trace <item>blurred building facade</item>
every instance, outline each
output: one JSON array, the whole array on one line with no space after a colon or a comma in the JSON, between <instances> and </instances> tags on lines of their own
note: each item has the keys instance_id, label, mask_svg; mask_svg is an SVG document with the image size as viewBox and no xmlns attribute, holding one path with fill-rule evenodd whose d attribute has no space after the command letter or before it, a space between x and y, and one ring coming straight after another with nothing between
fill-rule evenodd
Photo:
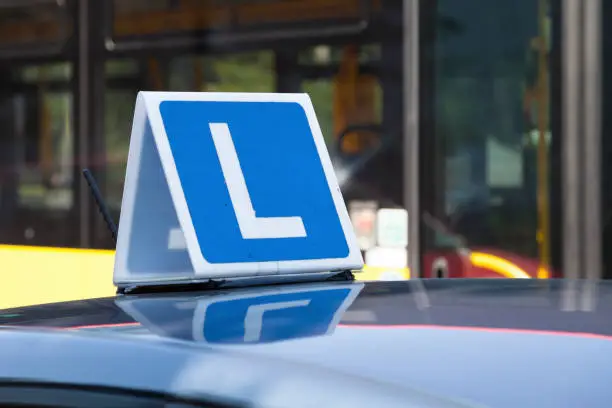
<instances>
[{"instance_id":1,"label":"blurred building facade","mask_svg":"<svg viewBox=\"0 0 612 408\"><path fill-rule=\"evenodd\" d=\"M605 155L612 149L607 132L612 125L606 112L611 81L604 74L612 56L604 16L610 13L603 1L541 0L405 0L182 0L0 0L0 245L109 249L114 246L80 173L85 166L93 171L117 220L119 214L134 102L138 90L284 92L308 92L312 99L344 190L366 250L374 245L371 212L378 208L407 209L411 216L407 227L401 217L395 218L408 231L408 256L395 262L415 265L421 276L460 276L462 250L474 251L509 262L533 277L549 277L566 270L576 274L604 274L609 257L603 249L610 240L611 179Z\"/></svg>"}]
</instances>

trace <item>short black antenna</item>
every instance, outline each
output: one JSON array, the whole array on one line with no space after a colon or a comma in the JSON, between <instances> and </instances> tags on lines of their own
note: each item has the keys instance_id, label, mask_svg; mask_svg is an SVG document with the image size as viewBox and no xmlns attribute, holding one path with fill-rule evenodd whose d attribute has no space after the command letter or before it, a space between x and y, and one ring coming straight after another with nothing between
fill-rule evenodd
<instances>
[{"instance_id":1,"label":"short black antenna","mask_svg":"<svg viewBox=\"0 0 612 408\"><path fill-rule=\"evenodd\" d=\"M117 239L118 229L110 214L108 207L105 202L101 194L99 187L92 174L88 169L83 169L82 173L86 180L92 194L99 210L108 228L111 233L113 241L117 244Z\"/></svg>"}]
</instances>

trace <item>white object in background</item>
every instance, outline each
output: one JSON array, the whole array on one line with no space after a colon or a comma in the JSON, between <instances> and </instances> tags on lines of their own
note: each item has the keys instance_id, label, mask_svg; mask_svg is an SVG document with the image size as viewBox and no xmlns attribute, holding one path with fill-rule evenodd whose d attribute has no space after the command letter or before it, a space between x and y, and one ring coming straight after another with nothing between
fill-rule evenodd
<instances>
[{"instance_id":1,"label":"white object in background","mask_svg":"<svg viewBox=\"0 0 612 408\"><path fill-rule=\"evenodd\" d=\"M385 281L406 280L405 271L408 266L408 254L407 249L399 247L383 247L377 246L365 252L365 261L368 267L384 270L378 274L378 280Z\"/></svg>"},{"instance_id":2,"label":"white object in background","mask_svg":"<svg viewBox=\"0 0 612 408\"><path fill-rule=\"evenodd\" d=\"M407 248L408 244L408 212L404 209L397 209L383 208L378 210L376 227L377 229L377 241L379 247Z\"/></svg>"},{"instance_id":3,"label":"white object in background","mask_svg":"<svg viewBox=\"0 0 612 408\"><path fill-rule=\"evenodd\" d=\"M361 250L368 250L376 245L376 221L378 205L376 201L363 201L356 200L349 202L349 215L355 231L359 245Z\"/></svg>"},{"instance_id":4,"label":"white object in background","mask_svg":"<svg viewBox=\"0 0 612 408\"><path fill-rule=\"evenodd\" d=\"M370 267L381 267L401 269L408 267L408 254L406 248L390 247L383 247L377 246L365 252L365 263Z\"/></svg>"}]
</instances>

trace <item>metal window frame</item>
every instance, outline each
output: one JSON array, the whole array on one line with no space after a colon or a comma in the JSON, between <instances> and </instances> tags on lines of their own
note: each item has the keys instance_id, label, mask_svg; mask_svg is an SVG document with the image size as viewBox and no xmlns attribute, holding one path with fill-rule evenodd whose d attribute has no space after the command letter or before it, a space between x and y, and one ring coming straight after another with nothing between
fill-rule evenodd
<instances>
[{"instance_id":1,"label":"metal window frame","mask_svg":"<svg viewBox=\"0 0 612 408\"><path fill-rule=\"evenodd\" d=\"M420 54L421 50L420 37L420 18L421 0L403 0L403 73L404 124L403 135L404 141L403 145L404 167L404 203L409 215L408 238L408 263L412 277L421 277L421 245L420 186L420 111L419 107L420 97Z\"/></svg>"},{"instance_id":2,"label":"metal window frame","mask_svg":"<svg viewBox=\"0 0 612 408\"><path fill-rule=\"evenodd\" d=\"M74 128L76 132L75 139L76 143L75 151L78 158L77 163L81 163L83 167L87 167L91 164L90 159L97 152L99 156L106 153L103 129L104 107L104 99L99 96L104 95L105 81L104 34L102 28L103 21L100 17L103 13L106 0L75 0L74 5L76 55L73 60L75 71L73 78L75 91L74 104ZM80 224L79 229L79 243L81 248L92 248L92 244L96 241L96 237L106 233L104 224L94 209L94 202L91 198L91 194L81 174L81 168L75 168L74 180ZM103 191L105 184L102 177L104 172L92 169Z\"/></svg>"},{"instance_id":3,"label":"metal window frame","mask_svg":"<svg viewBox=\"0 0 612 408\"><path fill-rule=\"evenodd\" d=\"M581 208L580 189L581 144L580 138L581 108L581 85L580 81L581 61L581 38L582 0L562 0L562 7L562 100L561 114L562 120L562 145L561 176L563 204L562 215L563 236L562 241L562 271L565 278L578 279L581 271L580 206Z\"/></svg>"},{"instance_id":4,"label":"metal window frame","mask_svg":"<svg viewBox=\"0 0 612 408\"><path fill-rule=\"evenodd\" d=\"M602 62L601 15L601 0L562 0L562 158L562 193L563 201L562 216L563 232L562 271L565 278L594 280L602 277L601 177L601 74Z\"/></svg>"},{"instance_id":5,"label":"metal window frame","mask_svg":"<svg viewBox=\"0 0 612 408\"><path fill-rule=\"evenodd\" d=\"M602 183L601 168L602 106L601 92L602 84L602 0L589 0L581 2L584 8L583 19L584 32L583 36L584 68L584 104L583 108L584 126L584 155L583 178L584 194L583 219L584 269L586 279L599 279L602 275L602 239L601 190Z\"/></svg>"}]
</instances>

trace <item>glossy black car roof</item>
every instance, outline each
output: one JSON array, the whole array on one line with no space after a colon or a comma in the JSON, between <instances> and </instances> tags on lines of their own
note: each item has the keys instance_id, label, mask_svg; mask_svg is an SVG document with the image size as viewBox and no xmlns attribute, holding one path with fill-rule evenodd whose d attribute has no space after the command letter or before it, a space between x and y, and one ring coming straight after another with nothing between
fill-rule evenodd
<instances>
[{"instance_id":1,"label":"glossy black car roof","mask_svg":"<svg viewBox=\"0 0 612 408\"><path fill-rule=\"evenodd\" d=\"M608 380L612 373L612 284L607 282L583 282L556 280L420 280L396 282L302 284L192 292L132 295L37 306L7 310L0 313L0 325L61 328L96 333L96 339L128 338L138 343L167 339L185 347L238 352L246 356L311 366L394 386L421 390L442 397L497 407L533 406L538 407L578 406L607 407L612 401ZM245 307L256 303L261 304L279 303L285 306L269 309L253 326L245 317ZM317 295L342 292L351 302L336 302L333 297L317 301ZM313 301L301 310L298 303L307 298ZM258 335L247 340L247 331Z\"/></svg>"}]
</instances>

